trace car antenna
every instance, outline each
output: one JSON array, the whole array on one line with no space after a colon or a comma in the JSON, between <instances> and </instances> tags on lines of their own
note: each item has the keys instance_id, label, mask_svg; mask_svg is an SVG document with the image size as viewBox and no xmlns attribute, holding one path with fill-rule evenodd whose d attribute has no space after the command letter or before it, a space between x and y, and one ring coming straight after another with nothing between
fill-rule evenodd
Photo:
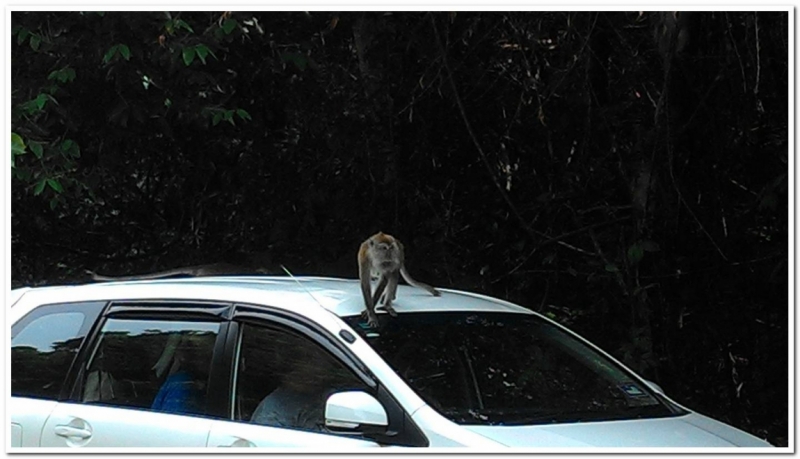
<instances>
[{"instance_id":1,"label":"car antenna","mask_svg":"<svg viewBox=\"0 0 800 459\"><path fill-rule=\"evenodd\" d=\"M315 297L311 291L306 288L284 265L280 265L280 266L287 275L293 280L315 300L320 306L324 308L324 307L320 301Z\"/></svg>"}]
</instances>

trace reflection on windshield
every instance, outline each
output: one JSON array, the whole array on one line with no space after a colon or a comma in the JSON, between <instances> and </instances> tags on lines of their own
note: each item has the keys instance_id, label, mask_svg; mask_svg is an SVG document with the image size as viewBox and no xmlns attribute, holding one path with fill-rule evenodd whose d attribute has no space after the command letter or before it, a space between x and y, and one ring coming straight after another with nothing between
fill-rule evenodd
<instances>
[{"instance_id":1,"label":"reflection on windshield","mask_svg":"<svg viewBox=\"0 0 800 459\"><path fill-rule=\"evenodd\" d=\"M536 316L510 313L477 313L450 312L446 313L405 313L396 318L381 317L381 329L369 329L356 317L344 318L429 405L453 421L462 424L503 425L519 425L670 416L677 412L659 401L653 393L621 369L563 331Z\"/></svg>"}]
</instances>

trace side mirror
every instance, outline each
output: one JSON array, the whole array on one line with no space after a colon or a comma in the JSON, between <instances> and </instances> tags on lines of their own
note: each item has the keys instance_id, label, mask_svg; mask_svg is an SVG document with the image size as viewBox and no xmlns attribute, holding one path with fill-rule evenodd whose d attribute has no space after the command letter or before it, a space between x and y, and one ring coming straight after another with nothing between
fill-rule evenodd
<instances>
[{"instance_id":1,"label":"side mirror","mask_svg":"<svg viewBox=\"0 0 800 459\"><path fill-rule=\"evenodd\" d=\"M388 418L385 409L377 399L368 393L360 391L337 392L328 397L325 407L325 426L337 430L346 430L369 433L384 433L388 427Z\"/></svg>"}]
</instances>

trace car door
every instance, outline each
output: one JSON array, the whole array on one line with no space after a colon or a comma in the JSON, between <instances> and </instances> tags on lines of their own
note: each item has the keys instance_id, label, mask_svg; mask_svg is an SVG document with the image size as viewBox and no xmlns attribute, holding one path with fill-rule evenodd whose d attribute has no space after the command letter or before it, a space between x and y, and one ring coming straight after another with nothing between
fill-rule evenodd
<instances>
[{"instance_id":1,"label":"car door","mask_svg":"<svg viewBox=\"0 0 800 459\"><path fill-rule=\"evenodd\" d=\"M66 447L205 447L211 422L207 413L213 410L209 389L213 363L227 332L226 306L188 303L160 303L141 304L117 303L111 305L91 339L85 358L75 372L75 380L69 397L56 405L45 424L41 436L41 446Z\"/></svg>"},{"instance_id":2,"label":"car door","mask_svg":"<svg viewBox=\"0 0 800 459\"><path fill-rule=\"evenodd\" d=\"M41 440L40 436L45 423L65 391L65 382L86 337L105 306L106 302L89 302L83 303L47 304L38 306L11 326L11 400L7 407L11 425L10 447L38 447Z\"/></svg>"},{"instance_id":3,"label":"car door","mask_svg":"<svg viewBox=\"0 0 800 459\"><path fill-rule=\"evenodd\" d=\"M360 432L334 432L325 427L324 408L326 397L335 392L353 390L376 393L376 384L354 370L352 364L348 364L322 332L285 316L278 318L239 307L228 335L233 375L228 407L229 419L212 422L208 445L214 447L298 447L329 451L386 446Z\"/></svg>"},{"instance_id":4,"label":"car door","mask_svg":"<svg viewBox=\"0 0 800 459\"><path fill-rule=\"evenodd\" d=\"M119 408L71 403L60 403L55 408L44 426L41 446L50 447L205 447L211 420L202 418L123 408Z\"/></svg>"}]
</instances>

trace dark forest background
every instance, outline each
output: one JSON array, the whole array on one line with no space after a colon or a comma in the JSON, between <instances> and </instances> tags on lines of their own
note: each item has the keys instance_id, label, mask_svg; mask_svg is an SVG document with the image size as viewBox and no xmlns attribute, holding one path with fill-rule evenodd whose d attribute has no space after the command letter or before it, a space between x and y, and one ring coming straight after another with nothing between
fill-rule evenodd
<instances>
[{"instance_id":1,"label":"dark forest background","mask_svg":"<svg viewBox=\"0 0 800 459\"><path fill-rule=\"evenodd\" d=\"M782 446L788 442L788 86L788 12L459 12L455 13L99 12L13 12L12 17L12 286L87 282L86 268L110 275L142 273L179 266L226 261L282 275L281 264L297 275L357 276L355 254L361 241L380 229L404 241L410 271L423 282L498 296L541 312L576 330L663 387L675 400Z\"/></svg>"}]
</instances>

